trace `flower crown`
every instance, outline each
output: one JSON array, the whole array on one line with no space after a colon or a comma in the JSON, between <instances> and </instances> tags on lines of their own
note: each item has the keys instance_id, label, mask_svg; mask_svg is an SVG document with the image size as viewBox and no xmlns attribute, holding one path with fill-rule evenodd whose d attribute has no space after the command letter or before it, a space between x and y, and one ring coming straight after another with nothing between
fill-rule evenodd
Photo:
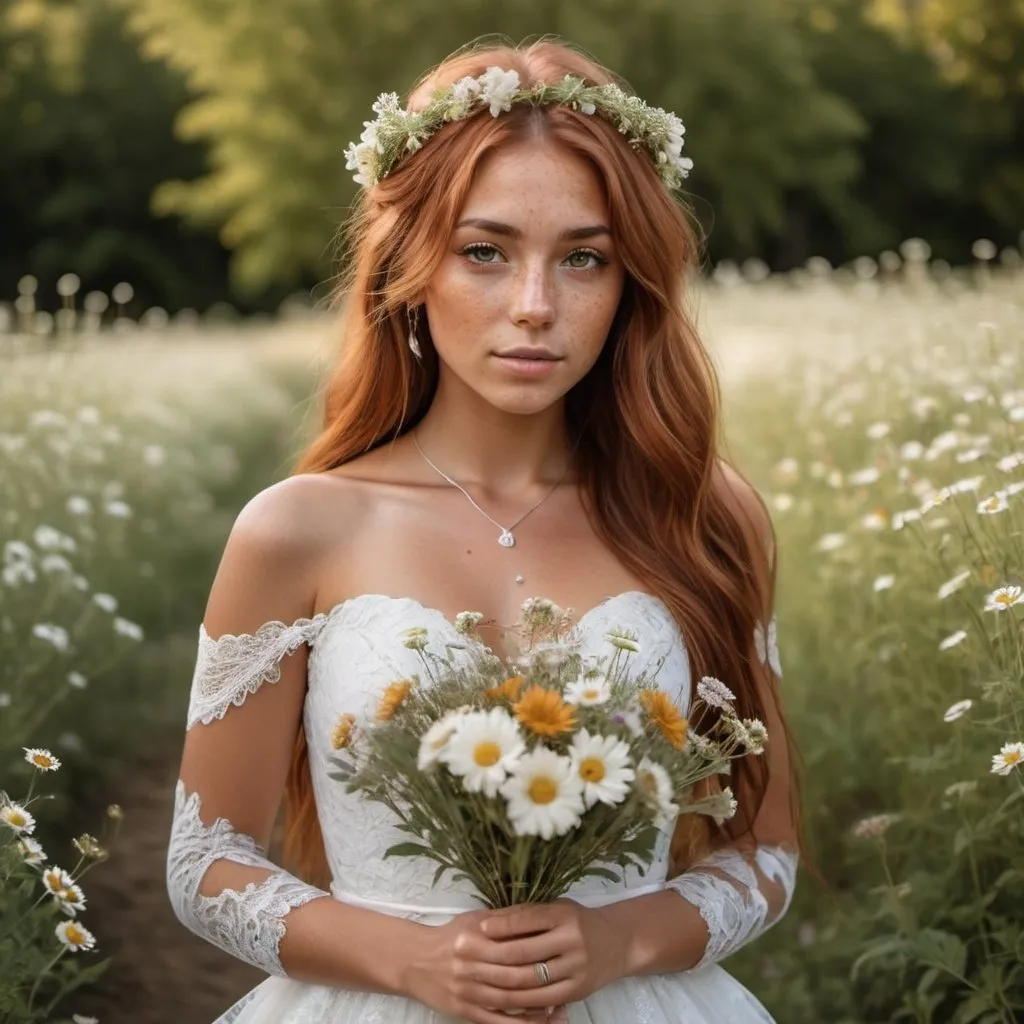
<instances>
[{"instance_id":1,"label":"flower crown","mask_svg":"<svg viewBox=\"0 0 1024 1024\"><path fill-rule=\"evenodd\" d=\"M567 74L558 85L539 83L524 91L517 72L491 65L481 77L464 77L446 90L438 90L422 111L403 110L397 93L382 93L372 107L378 118L365 122L360 142L350 144L345 152L347 169L357 171L353 176L358 184L369 187L381 180L407 155L418 151L426 140L450 121L464 120L486 106L493 117L511 109L513 103L550 104L566 105L587 115L600 114L626 136L633 149L647 149L662 180L670 188L677 188L693 167L693 161L681 155L686 128L676 115L650 106L614 84L588 86L582 78Z\"/></svg>"}]
</instances>

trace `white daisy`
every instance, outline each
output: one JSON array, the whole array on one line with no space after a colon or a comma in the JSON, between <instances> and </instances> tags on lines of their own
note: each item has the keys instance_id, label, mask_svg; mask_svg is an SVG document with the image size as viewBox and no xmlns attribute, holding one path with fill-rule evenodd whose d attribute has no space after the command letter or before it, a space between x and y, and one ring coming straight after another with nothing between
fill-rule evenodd
<instances>
[{"instance_id":1,"label":"white daisy","mask_svg":"<svg viewBox=\"0 0 1024 1024\"><path fill-rule=\"evenodd\" d=\"M1016 452L997 460L996 465L1000 471L1007 473L1011 472L1018 467L1024 464L1024 452Z\"/></svg>"},{"instance_id":2,"label":"white daisy","mask_svg":"<svg viewBox=\"0 0 1024 1024\"><path fill-rule=\"evenodd\" d=\"M559 755L540 745L520 758L511 775L500 789L507 802L507 810L516 835L536 835L548 840L557 835L563 835L579 824L584 810L584 783L570 758Z\"/></svg>"},{"instance_id":3,"label":"white daisy","mask_svg":"<svg viewBox=\"0 0 1024 1024\"><path fill-rule=\"evenodd\" d=\"M502 784L525 750L525 743L514 719L504 708L494 708L489 710L473 712L464 715L442 750L440 759L454 775L462 778L465 789L470 792L482 792L488 796L495 796Z\"/></svg>"},{"instance_id":4,"label":"white daisy","mask_svg":"<svg viewBox=\"0 0 1024 1024\"><path fill-rule=\"evenodd\" d=\"M873 586L874 592L878 593L893 587L895 582L895 576L890 574L878 576L874 581Z\"/></svg>"},{"instance_id":5,"label":"white daisy","mask_svg":"<svg viewBox=\"0 0 1024 1024\"><path fill-rule=\"evenodd\" d=\"M17 834L22 835L32 834L35 827L35 818L23 806L11 801L0 808L0 819Z\"/></svg>"},{"instance_id":6,"label":"white daisy","mask_svg":"<svg viewBox=\"0 0 1024 1024\"><path fill-rule=\"evenodd\" d=\"M939 650L944 651L956 646L965 640L967 636L966 630L958 630L942 640L939 644Z\"/></svg>"},{"instance_id":7,"label":"white daisy","mask_svg":"<svg viewBox=\"0 0 1024 1024\"><path fill-rule=\"evenodd\" d=\"M569 753L574 769L584 785L584 801L588 808L599 802L612 806L624 802L629 790L629 784L636 775L630 764L630 751L628 745L615 737L591 736L586 729L581 729L574 737Z\"/></svg>"},{"instance_id":8,"label":"white daisy","mask_svg":"<svg viewBox=\"0 0 1024 1024\"><path fill-rule=\"evenodd\" d=\"M22 748L25 752L25 760L36 768L42 771L57 771L61 766L61 762L47 750L40 748Z\"/></svg>"},{"instance_id":9,"label":"white daisy","mask_svg":"<svg viewBox=\"0 0 1024 1024\"><path fill-rule=\"evenodd\" d=\"M56 866L52 866L44 871L42 875L42 881L44 886L51 895L57 895L75 885L74 881L70 874L63 869Z\"/></svg>"},{"instance_id":10,"label":"white daisy","mask_svg":"<svg viewBox=\"0 0 1024 1024\"><path fill-rule=\"evenodd\" d=\"M735 699L735 694L722 682L716 678L709 676L704 676L698 684L697 689L698 696L707 706L731 711L733 710L731 702Z\"/></svg>"},{"instance_id":11,"label":"white daisy","mask_svg":"<svg viewBox=\"0 0 1024 1024\"><path fill-rule=\"evenodd\" d=\"M950 706L945 712L943 716L943 720L948 723L955 721L967 712L973 705L972 699L963 699Z\"/></svg>"},{"instance_id":12,"label":"white daisy","mask_svg":"<svg viewBox=\"0 0 1024 1024\"><path fill-rule=\"evenodd\" d=\"M1002 775L1008 775L1024 761L1024 742L1011 742L1003 745L999 753L993 756L991 772Z\"/></svg>"},{"instance_id":13,"label":"white daisy","mask_svg":"<svg viewBox=\"0 0 1024 1024\"><path fill-rule=\"evenodd\" d=\"M969 579L971 574L970 570L963 570L957 574L945 583L938 589L937 596L941 599L946 599L961 588L965 582Z\"/></svg>"},{"instance_id":14,"label":"white daisy","mask_svg":"<svg viewBox=\"0 0 1024 1024\"><path fill-rule=\"evenodd\" d=\"M901 530L909 522L920 520L921 514L919 510L915 509L908 509L894 513L891 523L893 530Z\"/></svg>"},{"instance_id":15,"label":"white daisy","mask_svg":"<svg viewBox=\"0 0 1024 1024\"><path fill-rule=\"evenodd\" d=\"M82 925L74 921L66 921L56 925L55 932L57 937L69 951L74 952L94 949L96 942L95 937Z\"/></svg>"},{"instance_id":16,"label":"white daisy","mask_svg":"<svg viewBox=\"0 0 1024 1024\"><path fill-rule=\"evenodd\" d=\"M606 679L592 679L580 678L566 685L564 697L566 704L592 706L606 703L610 696L610 689Z\"/></svg>"},{"instance_id":17,"label":"white daisy","mask_svg":"<svg viewBox=\"0 0 1024 1024\"><path fill-rule=\"evenodd\" d=\"M673 800L672 784L669 775L662 766L645 757L636 768L636 785L641 794L655 812L655 823L659 829L672 824L679 812L679 807Z\"/></svg>"},{"instance_id":18,"label":"white daisy","mask_svg":"<svg viewBox=\"0 0 1024 1024\"><path fill-rule=\"evenodd\" d=\"M421 738L417 762L419 770L423 770L440 759L442 753L464 716L463 712L453 711L443 716L440 720L433 724Z\"/></svg>"},{"instance_id":19,"label":"white daisy","mask_svg":"<svg viewBox=\"0 0 1024 1024\"><path fill-rule=\"evenodd\" d=\"M994 494L978 503L976 511L980 514L996 514L1008 510L1009 506L1008 500L1003 492Z\"/></svg>"},{"instance_id":20,"label":"white daisy","mask_svg":"<svg viewBox=\"0 0 1024 1024\"><path fill-rule=\"evenodd\" d=\"M115 632L128 638L137 641L142 641L143 637L143 629L137 624L121 617L116 617L112 620Z\"/></svg>"},{"instance_id":21,"label":"white daisy","mask_svg":"<svg viewBox=\"0 0 1024 1024\"><path fill-rule=\"evenodd\" d=\"M1019 586L1008 586L998 588L987 596L984 610L997 612L1004 611L1024 600L1024 589Z\"/></svg>"},{"instance_id":22,"label":"white daisy","mask_svg":"<svg viewBox=\"0 0 1024 1024\"><path fill-rule=\"evenodd\" d=\"M74 917L78 911L84 910L86 906L86 896L79 885L74 883L53 894L60 907L61 912L68 916Z\"/></svg>"},{"instance_id":23,"label":"white daisy","mask_svg":"<svg viewBox=\"0 0 1024 1024\"><path fill-rule=\"evenodd\" d=\"M46 854L40 843L28 836L24 836L16 841L16 846L19 853L27 864L37 866L46 860Z\"/></svg>"}]
</instances>

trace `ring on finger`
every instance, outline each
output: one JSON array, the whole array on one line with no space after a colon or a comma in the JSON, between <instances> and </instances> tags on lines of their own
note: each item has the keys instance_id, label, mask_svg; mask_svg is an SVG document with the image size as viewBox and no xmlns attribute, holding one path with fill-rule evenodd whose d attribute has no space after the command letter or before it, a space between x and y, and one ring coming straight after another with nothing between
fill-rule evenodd
<instances>
[{"instance_id":1,"label":"ring on finger","mask_svg":"<svg viewBox=\"0 0 1024 1024\"><path fill-rule=\"evenodd\" d=\"M546 961L540 961L533 964L535 974L540 984L545 985L549 984L551 980L549 969Z\"/></svg>"}]
</instances>

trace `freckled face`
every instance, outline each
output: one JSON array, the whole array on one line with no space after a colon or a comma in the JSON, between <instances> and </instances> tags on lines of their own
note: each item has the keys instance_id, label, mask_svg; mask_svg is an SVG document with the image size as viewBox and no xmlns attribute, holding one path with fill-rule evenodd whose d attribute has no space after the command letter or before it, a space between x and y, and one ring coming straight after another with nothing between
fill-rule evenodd
<instances>
[{"instance_id":1,"label":"freckled face","mask_svg":"<svg viewBox=\"0 0 1024 1024\"><path fill-rule=\"evenodd\" d=\"M520 414L538 413L563 397L592 367L604 345L623 291L624 272L609 230L608 208L597 175L585 160L558 146L527 141L497 150L482 161L442 261L423 297L432 338L440 358L442 376L449 374L497 408Z\"/></svg>"}]
</instances>

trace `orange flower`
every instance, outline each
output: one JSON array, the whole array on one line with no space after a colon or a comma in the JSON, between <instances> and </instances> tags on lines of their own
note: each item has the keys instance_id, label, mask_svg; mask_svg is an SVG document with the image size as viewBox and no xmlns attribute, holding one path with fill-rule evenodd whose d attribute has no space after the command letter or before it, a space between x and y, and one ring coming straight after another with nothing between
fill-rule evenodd
<instances>
[{"instance_id":1,"label":"orange flower","mask_svg":"<svg viewBox=\"0 0 1024 1024\"><path fill-rule=\"evenodd\" d=\"M356 720L355 715L348 713L344 713L340 717L332 734L331 742L333 749L338 750L342 749L348 746L351 740Z\"/></svg>"},{"instance_id":2,"label":"orange flower","mask_svg":"<svg viewBox=\"0 0 1024 1024\"><path fill-rule=\"evenodd\" d=\"M524 681L524 677L521 674L510 677L500 684L485 691L485 696L492 700L506 699L513 702L518 696Z\"/></svg>"},{"instance_id":3,"label":"orange flower","mask_svg":"<svg viewBox=\"0 0 1024 1024\"><path fill-rule=\"evenodd\" d=\"M377 721L383 722L391 719L406 699L412 687L412 680L402 680L390 684L385 690L381 698L376 715Z\"/></svg>"},{"instance_id":4,"label":"orange flower","mask_svg":"<svg viewBox=\"0 0 1024 1024\"><path fill-rule=\"evenodd\" d=\"M685 744L688 727L688 722L666 693L658 690L644 690L639 693L638 699L646 714L649 721L655 724L667 741L675 748L681 750Z\"/></svg>"},{"instance_id":5,"label":"orange flower","mask_svg":"<svg viewBox=\"0 0 1024 1024\"><path fill-rule=\"evenodd\" d=\"M576 726L572 707L564 702L560 694L535 684L529 688L513 706L516 718L523 725L540 735L551 736L570 731Z\"/></svg>"}]
</instances>

